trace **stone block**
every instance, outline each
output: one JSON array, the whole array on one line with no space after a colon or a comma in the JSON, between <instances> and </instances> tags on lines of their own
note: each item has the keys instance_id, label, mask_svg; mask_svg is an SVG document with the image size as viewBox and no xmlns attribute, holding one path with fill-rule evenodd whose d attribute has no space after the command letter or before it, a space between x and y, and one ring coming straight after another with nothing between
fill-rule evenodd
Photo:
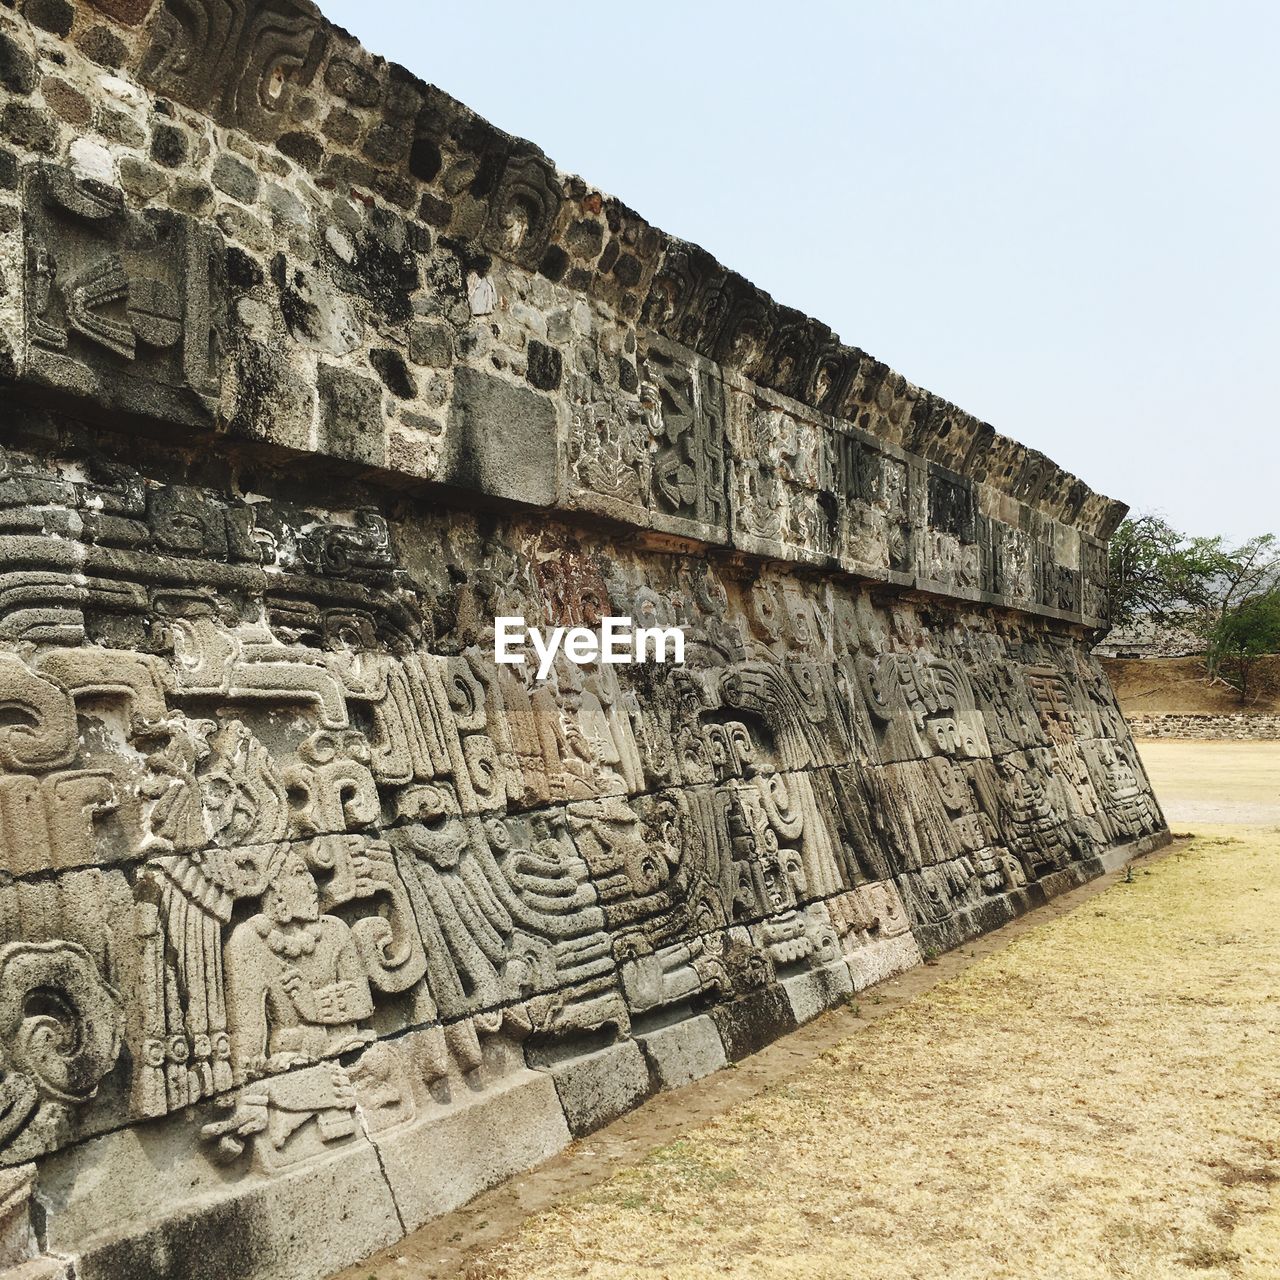
<instances>
[{"instance_id":1,"label":"stone block","mask_svg":"<svg viewBox=\"0 0 1280 1280\"><path fill-rule=\"evenodd\" d=\"M549 398L469 367L460 367L456 371L440 477L445 483L536 506L548 506L556 500L558 462L555 406Z\"/></svg>"},{"instance_id":2,"label":"stone block","mask_svg":"<svg viewBox=\"0 0 1280 1280\"><path fill-rule=\"evenodd\" d=\"M47 1249L73 1256L79 1280L319 1280L400 1237L400 1221L372 1144L361 1133L350 1136L335 1153L271 1171L215 1165L194 1139L198 1131L177 1117L161 1123L118 1131L65 1152L42 1167L38 1192L47 1214Z\"/></svg>"},{"instance_id":3,"label":"stone block","mask_svg":"<svg viewBox=\"0 0 1280 1280\"><path fill-rule=\"evenodd\" d=\"M320 364L318 371L319 412L318 445L320 452L336 458L377 466L385 462L385 448L381 384L373 378L365 377L338 366Z\"/></svg>"},{"instance_id":4,"label":"stone block","mask_svg":"<svg viewBox=\"0 0 1280 1280\"><path fill-rule=\"evenodd\" d=\"M914 935L897 886L890 880L863 884L848 893L838 895L826 904L847 963L855 990L860 991L922 962L920 947Z\"/></svg>"},{"instance_id":5,"label":"stone block","mask_svg":"<svg viewBox=\"0 0 1280 1280\"><path fill-rule=\"evenodd\" d=\"M851 952L848 957L848 964L855 990L860 991L914 967L923 961L918 943L912 934L905 933L899 936L869 943Z\"/></svg>"},{"instance_id":6,"label":"stone block","mask_svg":"<svg viewBox=\"0 0 1280 1280\"><path fill-rule=\"evenodd\" d=\"M220 396L226 335L226 304L222 240L215 229L180 214L162 212L149 217L126 210L121 191L79 179L71 170L44 164L27 166L23 186L27 256L26 293L27 378L118 412L198 425L211 423Z\"/></svg>"},{"instance_id":7,"label":"stone block","mask_svg":"<svg viewBox=\"0 0 1280 1280\"><path fill-rule=\"evenodd\" d=\"M70 0L29 0L23 7L24 16L35 25L55 35L64 37L69 34L74 20L75 10Z\"/></svg>"},{"instance_id":8,"label":"stone block","mask_svg":"<svg viewBox=\"0 0 1280 1280\"><path fill-rule=\"evenodd\" d=\"M31 1195L36 1183L37 1168L34 1163L0 1169L0 1270L7 1276L9 1272L4 1270L32 1260L39 1252L38 1238L31 1217Z\"/></svg>"},{"instance_id":9,"label":"stone block","mask_svg":"<svg viewBox=\"0 0 1280 1280\"><path fill-rule=\"evenodd\" d=\"M644 1054L635 1041L625 1040L596 1051L563 1058L539 1068L548 1072L553 1080L570 1130L576 1138L589 1133L613 1120L649 1096L654 1088Z\"/></svg>"},{"instance_id":10,"label":"stone block","mask_svg":"<svg viewBox=\"0 0 1280 1280\"><path fill-rule=\"evenodd\" d=\"M710 1014L719 1031L729 1061L737 1061L758 1051L780 1036L796 1029L798 1023L785 992L778 985L768 985L723 1005L715 1007Z\"/></svg>"},{"instance_id":11,"label":"stone block","mask_svg":"<svg viewBox=\"0 0 1280 1280\"><path fill-rule=\"evenodd\" d=\"M442 321L414 321L410 329L409 338L410 357L415 363L441 369L450 367L454 359L454 335L451 326Z\"/></svg>"},{"instance_id":12,"label":"stone block","mask_svg":"<svg viewBox=\"0 0 1280 1280\"><path fill-rule=\"evenodd\" d=\"M714 1019L704 1014L686 1017L662 1027L636 1033L636 1040L642 1046L653 1076L661 1089L679 1088L725 1067L728 1060Z\"/></svg>"},{"instance_id":13,"label":"stone block","mask_svg":"<svg viewBox=\"0 0 1280 1280\"><path fill-rule=\"evenodd\" d=\"M653 389L653 426L651 521L655 530L721 544L728 542L730 522L728 483L729 455L724 393L719 368L688 350L656 338L646 339L640 369L641 381Z\"/></svg>"},{"instance_id":14,"label":"stone block","mask_svg":"<svg viewBox=\"0 0 1280 1280\"><path fill-rule=\"evenodd\" d=\"M34 91L36 80L34 58L8 33L0 33L0 87L12 94L29 95Z\"/></svg>"},{"instance_id":15,"label":"stone block","mask_svg":"<svg viewBox=\"0 0 1280 1280\"><path fill-rule=\"evenodd\" d=\"M373 1138L405 1226L411 1230L434 1217L458 1207L482 1191L553 1156L569 1144L570 1133L553 1080L543 1072L520 1069L473 1093L465 1086L455 1091L452 1105L428 1105L411 1124Z\"/></svg>"},{"instance_id":16,"label":"stone block","mask_svg":"<svg viewBox=\"0 0 1280 1280\"><path fill-rule=\"evenodd\" d=\"M837 960L820 967L787 977L780 981L797 1024L808 1022L822 1013L840 1004L853 993L854 986L848 965L842 960Z\"/></svg>"}]
</instances>

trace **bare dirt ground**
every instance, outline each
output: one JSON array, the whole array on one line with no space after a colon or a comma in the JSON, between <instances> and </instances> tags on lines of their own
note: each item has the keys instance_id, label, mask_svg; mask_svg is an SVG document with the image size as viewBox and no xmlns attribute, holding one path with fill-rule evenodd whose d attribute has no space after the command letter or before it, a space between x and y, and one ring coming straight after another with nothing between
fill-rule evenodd
<instances>
[{"instance_id":1,"label":"bare dirt ground","mask_svg":"<svg viewBox=\"0 0 1280 1280\"><path fill-rule=\"evenodd\" d=\"M1242 705L1236 692L1221 682L1208 682L1202 659L1195 657L1176 659L1102 659L1102 664L1112 682L1124 715L1199 714L1218 715L1280 713L1280 654L1259 658L1250 681L1251 689L1248 701Z\"/></svg>"},{"instance_id":2,"label":"bare dirt ground","mask_svg":"<svg viewBox=\"0 0 1280 1280\"><path fill-rule=\"evenodd\" d=\"M857 1006L828 1015L733 1069L656 1100L528 1175L493 1191L348 1272L343 1280L425 1280L457 1275L474 1278L775 1277L895 1280L1276 1280L1280 1271L1280 987L1280 829L1270 815L1280 774L1280 744L1160 743L1141 747L1175 830L1193 826L1195 834L980 940L860 997ZM1213 803L1234 825L1173 817L1193 803Z\"/></svg>"},{"instance_id":3,"label":"bare dirt ground","mask_svg":"<svg viewBox=\"0 0 1280 1280\"><path fill-rule=\"evenodd\" d=\"M1179 831L1202 824L1238 823L1280 826L1280 742L1144 740L1138 747L1172 830Z\"/></svg>"}]
</instances>

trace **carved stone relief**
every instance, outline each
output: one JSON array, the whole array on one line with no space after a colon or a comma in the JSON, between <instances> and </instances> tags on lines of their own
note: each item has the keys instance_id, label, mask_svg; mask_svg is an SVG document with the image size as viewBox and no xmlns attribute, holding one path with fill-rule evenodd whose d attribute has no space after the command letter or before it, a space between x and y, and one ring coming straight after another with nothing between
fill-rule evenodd
<instances>
[{"instance_id":1,"label":"carved stone relief","mask_svg":"<svg viewBox=\"0 0 1280 1280\"><path fill-rule=\"evenodd\" d=\"M328 38L328 27L313 4L303 0L164 0L152 22L151 41L140 70L144 82L192 107L219 116L253 133L272 134L288 119L295 95L312 83L324 54Z\"/></svg>"},{"instance_id":2,"label":"carved stone relief","mask_svg":"<svg viewBox=\"0 0 1280 1280\"><path fill-rule=\"evenodd\" d=\"M648 346L642 375L647 385L646 400L652 437L652 512L656 527L722 542L727 529L727 453L723 389L710 366L654 339Z\"/></svg>"},{"instance_id":3,"label":"carved stone relief","mask_svg":"<svg viewBox=\"0 0 1280 1280\"><path fill-rule=\"evenodd\" d=\"M361 49L306 0L93 0L93 7L25 3L0 12L12 65L0 135L0 373L7 415L0 455L0 1267L34 1258L85 1276L306 1280L355 1260L610 1119L657 1087L713 1070L861 987L895 974L1164 837L1164 822L1087 632L1105 615L1106 542L1123 508L879 363L416 78ZM494 619L514 615L537 627L597 627L606 615L684 631L685 664L498 666Z\"/></svg>"},{"instance_id":4,"label":"carved stone relief","mask_svg":"<svg viewBox=\"0 0 1280 1280\"><path fill-rule=\"evenodd\" d=\"M102 515L73 563L59 539L37 539L1 578L0 852L18 917L28 921L46 878L130 868L111 891L129 897L105 952L68 930L55 898L0 947L0 1042L8 1128L0 1159L18 1162L73 1135L205 1104L192 1141L216 1160L270 1171L361 1141L362 1124L412 1124L416 1089L486 1062L484 1044L617 1036L658 1012L727 1001L792 974L858 956L863 975L910 960L912 929L957 928L977 907L1158 829L1161 821L1097 669L1036 629L945 628L910 605L878 606L866 594L772 574L752 579L625 549L591 550L532 526L508 530L522 557L495 557L464 516L417 517L396 527L373 507L344 514L260 500L253 506L195 487L13 454L6 474L48 510ZM545 685L493 659L460 623L500 608L545 609L548 623L593 625L611 609L686 628L690 663L682 669L559 666ZM453 576L429 620L396 548L427 540L446 549ZM433 1066L408 1069L380 1037L402 1028L442 1028ZM790 478L822 479L818 440L778 455ZM876 501L878 469L845 474Z\"/></svg>"},{"instance_id":5,"label":"carved stone relief","mask_svg":"<svg viewBox=\"0 0 1280 1280\"><path fill-rule=\"evenodd\" d=\"M121 192L52 164L29 165L23 177L26 220L26 334L31 375L58 389L82 394L91 390L111 407L189 422L209 421L219 396L225 345L224 251L216 231L180 214L157 210L139 213L126 209Z\"/></svg>"}]
</instances>

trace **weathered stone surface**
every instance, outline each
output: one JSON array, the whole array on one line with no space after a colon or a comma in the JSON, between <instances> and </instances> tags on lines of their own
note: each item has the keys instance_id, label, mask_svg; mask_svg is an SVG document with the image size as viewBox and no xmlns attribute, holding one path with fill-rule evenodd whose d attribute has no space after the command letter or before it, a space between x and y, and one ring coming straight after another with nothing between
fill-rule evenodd
<instances>
[{"instance_id":1,"label":"weathered stone surface","mask_svg":"<svg viewBox=\"0 0 1280 1280\"><path fill-rule=\"evenodd\" d=\"M717 1026L728 1060L736 1061L758 1051L771 1041L799 1026L785 992L775 985L769 985L714 1009L711 1015Z\"/></svg>"},{"instance_id":2,"label":"weathered stone surface","mask_svg":"<svg viewBox=\"0 0 1280 1280\"><path fill-rule=\"evenodd\" d=\"M802 1024L811 1020L827 1010L840 1004L853 994L854 988L848 965L843 959L781 980L781 984L797 1023Z\"/></svg>"},{"instance_id":3,"label":"weathered stone surface","mask_svg":"<svg viewBox=\"0 0 1280 1280\"><path fill-rule=\"evenodd\" d=\"M27 274L25 279L27 377L55 389L89 397L105 408L185 423L207 423L220 389L225 309L221 242L216 232L179 214L140 215L126 209L120 193L59 166L32 164L24 172Z\"/></svg>"},{"instance_id":4,"label":"weathered stone surface","mask_svg":"<svg viewBox=\"0 0 1280 1280\"><path fill-rule=\"evenodd\" d=\"M868 883L850 892L832 897L826 905L849 970L854 991L858 991L922 963L923 958L897 887L893 880Z\"/></svg>"},{"instance_id":5,"label":"weathered stone surface","mask_svg":"<svg viewBox=\"0 0 1280 1280\"><path fill-rule=\"evenodd\" d=\"M215 187L233 198L245 203L252 203L256 200L260 186L260 179L255 170L238 157L225 153L219 155L212 170L211 179Z\"/></svg>"},{"instance_id":6,"label":"weathered stone surface","mask_svg":"<svg viewBox=\"0 0 1280 1280\"><path fill-rule=\"evenodd\" d=\"M465 367L457 370L440 477L443 481L485 494L540 505L550 505L556 498L555 411L551 400L484 373Z\"/></svg>"},{"instance_id":7,"label":"weathered stone surface","mask_svg":"<svg viewBox=\"0 0 1280 1280\"><path fill-rule=\"evenodd\" d=\"M653 1086L643 1050L633 1041L628 1040L593 1051L577 1053L546 1064L545 1068L553 1079L570 1132L576 1137L585 1135L605 1125L636 1105L652 1092Z\"/></svg>"},{"instance_id":8,"label":"weathered stone surface","mask_svg":"<svg viewBox=\"0 0 1280 1280\"><path fill-rule=\"evenodd\" d=\"M23 7L24 16L34 25L55 35L64 36L69 35L76 12L69 0L27 0Z\"/></svg>"},{"instance_id":9,"label":"weathered stone surface","mask_svg":"<svg viewBox=\"0 0 1280 1280\"><path fill-rule=\"evenodd\" d=\"M636 1033L636 1038L643 1049L652 1074L661 1089L679 1088L725 1067L728 1061L715 1022L705 1014L682 1018L667 1025Z\"/></svg>"},{"instance_id":10,"label":"weathered stone surface","mask_svg":"<svg viewBox=\"0 0 1280 1280\"><path fill-rule=\"evenodd\" d=\"M30 1199L36 1184L37 1170L34 1164L15 1166L0 1170L0 1268L12 1269L34 1261L40 1252L38 1239L30 1214Z\"/></svg>"},{"instance_id":11,"label":"weathered stone surface","mask_svg":"<svg viewBox=\"0 0 1280 1280\"><path fill-rule=\"evenodd\" d=\"M447 368L452 364L454 353L454 336L449 326L440 322L416 322L410 332L409 345L411 358L417 363L438 368Z\"/></svg>"},{"instance_id":12,"label":"weathered stone surface","mask_svg":"<svg viewBox=\"0 0 1280 1280\"><path fill-rule=\"evenodd\" d=\"M219 5L212 0L162 0L149 31L150 38L141 59L140 76L145 84L194 108L254 130L275 133L313 78L325 51L328 35L325 24L309 0L255 0L234 6Z\"/></svg>"},{"instance_id":13,"label":"weathered stone surface","mask_svg":"<svg viewBox=\"0 0 1280 1280\"><path fill-rule=\"evenodd\" d=\"M406 1228L411 1229L466 1202L481 1191L558 1153L571 1138L554 1084L546 1074L520 1069L472 1097L464 1083L454 1105L429 1104L415 1123L385 1135L374 1135L382 1165Z\"/></svg>"},{"instance_id":14,"label":"weathered stone surface","mask_svg":"<svg viewBox=\"0 0 1280 1280\"><path fill-rule=\"evenodd\" d=\"M0 491L0 1263L99 1278L321 1276L557 1150L648 1095L716 1070L845 998L1164 839L1164 823L1089 639L1105 621L1106 540L1124 508L789 309L332 28L306 0L101 0L0 9L0 373L6 413ZM548 680L494 662L494 618L513 614L540 628L595 626L604 615L684 629L685 665L554 664Z\"/></svg>"},{"instance_id":15,"label":"weathered stone surface","mask_svg":"<svg viewBox=\"0 0 1280 1280\"><path fill-rule=\"evenodd\" d=\"M46 77L41 86L46 105L62 120L69 124L80 126L87 124L91 118L92 108L88 97L64 81L54 77Z\"/></svg>"},{"instance_id":16,"label":"weathered stone surface","mask_svg":"<svg viewBox=\"0 0 1280 1280\"><path fill-rule=\"evenodd\" d=\"M0 87L12 94L27 95L32 93L36 84L34 60L21 43L6 33L0 33Z\"/></svg>"},{"instance_id":17,"label":"weathered stone surface","mask_svg":"<svg viewBox=\"0 0 1280 1280\"><path fill-rule=\"evenodd\" d=\"M47 1248L54 1254L74 1250L77 1276L101 1280L130 1276L162 1277L166 1280L220 1280L227 1276L251 1276L282 1280L319 1280L336 1267L354 1262L400 1237L402 1227L370 1140L358 1134L335 1156L263 1172L223 1169L190 1150L171 1125L139 1127L97 1139L86 1146L75 1164L61 1158L50 1163L39 1190L51 1216Z\"/></svg>"},{"instance_id":18,"label":"weathered stone surface","mask_svg":"<svg viewBox=\"0 0 1280 1280\"><path fill-rule=\"evenodd\" d=\"M382 405L382 389L378 382L333 365L321 364L317 379L320 407L319 433L324 451L336 457L377 466L384 461L384 444L381 431Z\"/></svg>"}]
</instances>

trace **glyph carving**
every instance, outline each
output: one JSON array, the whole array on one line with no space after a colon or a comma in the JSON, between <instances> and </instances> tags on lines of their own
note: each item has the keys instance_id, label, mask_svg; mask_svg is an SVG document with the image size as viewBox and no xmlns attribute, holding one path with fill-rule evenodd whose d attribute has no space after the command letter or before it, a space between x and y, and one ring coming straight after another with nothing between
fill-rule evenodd
<instances>
[{"instance_id":1,"label":"glyph carving","mask_svg":"<svg viewBox=\"0 0 1280 1280\"><path fill-rule=\"evenodd\" d=\"M88 951L74 942L12 942L0 947L0 1132L0 1145L7 1161L21 1161L56 1143L68 1113L91 1102L103 1077L114 1067L120 1052L124 1017L121 996L106 982Z\"/></svg>"}]
</instances>

